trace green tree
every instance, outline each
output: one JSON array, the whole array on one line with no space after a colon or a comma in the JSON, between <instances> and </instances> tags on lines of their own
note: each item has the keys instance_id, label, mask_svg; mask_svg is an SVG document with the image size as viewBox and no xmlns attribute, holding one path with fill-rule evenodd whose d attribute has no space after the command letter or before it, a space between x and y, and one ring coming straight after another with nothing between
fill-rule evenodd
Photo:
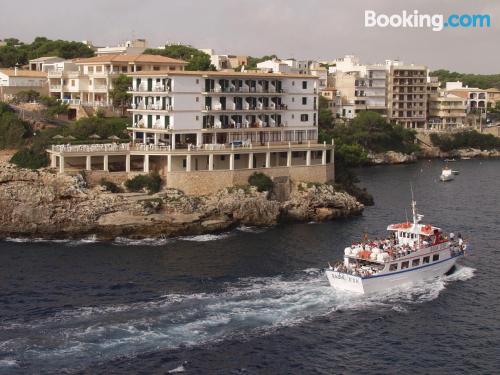
<instances>
[{"instance_id":1,"label":"green tree","mask_svg":"<svg viewBox=\"0 0 500 375\"><path fill-rule=\"evenodd\" d=\"M271 55L267 55L260 57L255 57L249 56L248 55L246 68L250 69L254 69L256 68L258 63L276 58L277 60L278 56L274 54Z\"/></svg>"},{"instance_id":2,"label":"green tree","mask_svg":"<svg viewBox=\"0 0 500 375\"><path fill-rule=\"evenodd\" d=\"M318 121L319 127L323 128L324 129L329 129L333 127L333 123L334 121L332 112L329 106L329 101L324 97L320 95L319 98L319 105L318 109L319 109Z\"/></svg>"},{"instance_id":3,"label":"green tree","mask_svg":"<svg viewBox=\"0 0 500 375\"><path fill-rule=\"evenodd\" d=\"M438 79L444 87L446 82L453 81L462 81L466 85L473 87L477 87L482 89L495 88L500 88L500 74L473 74L453 72L444 69L440 69L432 72L429 74L432 76L438 77Z\"/></svg>"},{"instance_id":4,"label":"green tree","mask_svg":"<svg viewBox=\"0 0 500 375\"><path fill-rule=\"evenodd\" d=\"M110 96L113 101L113 106L121 108L122 117L125 113L125 109L130 105L132 99L132 95L128 93L129 88L132 84L132 78L122 74L113 79L113 88L110 92Z\"/></svg>"},{"instance_id":5,"label":"green tree","mask_svg":"<svg viewBox=\"0 0 500 375\"><path fill-rule=\"evenodd\" d=\"M215 70L215 67L211 64L209 55L189 45L166 45L164 49L146 49L144 53L147 54L160 55L186 61L188 63L185 69L192 71L197 70L206 71L211 70Z\"/></svg>"}]
</instances>

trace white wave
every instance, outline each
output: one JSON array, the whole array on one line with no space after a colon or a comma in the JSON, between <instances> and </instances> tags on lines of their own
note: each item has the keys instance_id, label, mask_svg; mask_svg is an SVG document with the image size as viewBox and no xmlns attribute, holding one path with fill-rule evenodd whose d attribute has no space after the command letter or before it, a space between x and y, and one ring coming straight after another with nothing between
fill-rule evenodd
<instances>
[{"instance_id":1,"label":"white wave","mask_svg":"<svg viewBox=\"0 0 500 375\"><path fill-rule=\"evenodd\" d=\"M3 367L19 367L18 361L17 361L14 359L4 358L6 359L0 359L0 368Z\"/></svg>"},{"instance_id":2,"label":"white wave","mask_svg":"<svg viewBox=\"0 0 500 375\"><path fill-rule=\"evenodd\" d=\"M163 246L174 241L173 239L163 238L153 238L135 239L131 239L123 237L118 237L113 241L113 245L128 246Z\"/></svg>"},{"instance_id":3,"label":"white wave","mask_svg":"<svg viewBox=\"0 0 500 375\"><path fill-rule=\"evenodd\" d=\"M267 228L269 227L257 227L242 225L240 225L240 226L236 228L236 230L241 232L248 233L262 233L269 229Z\"/></svg>"},{"instance_id":4,"label":"white wave","mask_svg":"<svg viewBox=\"0 0 500 375\"><path fill-rule=\"evenodd\" d=\"M91 236L77 240L73 240L69 241L67 245L70 246L79 246L88 244L97 243L98 241L97 236L95 235L89 235Z\"/></svg>"},{"instance_id":5,"label":"white wave","mask_svg":"<svg viewBox=\"0 0 500 375\"><path fill-rule=\"evenodd\" d=\"M0 325L0 331L10 330L7 335L12 339L0 343L1 350L8 353L21 353L23 359L33 362L43 362L55 366L68 366L77 361L92 361L98 352L101 360L108 360L117 356L132 355L153 350L170 349L219 341L230 337L269 333L280 327L294 325L341 310L361 310L382 308L401 313L407 313L407 306L434 300L448 283L466 280L473 276L474 269L460 266L454 274L423 283L406 285L377 295L354 295L333 290L329 285L322 270L310 268L290 276L260 277L242 278L233 283L227 284L225 289L219 293L167 294L155 300L128 304L88 307L64 310L48 318L21 324Z\"/></svg>"},{"instance_id":6,"label":"white wave","mask_svg":"<svg viewBox=\"0 0 500 375\"><path fill-rule=\"evenodd\" d=\"M225 232L227 233L213 234L208 234L189 236L180 237L177 239L185 241L203 242L214 241L224 239L229 237L233 234Z\"/></svg>"},{"instance_id":7,"label":"white wave","mask_svg":"<svg viewBox=\"0 0 500 375\"><path fill-rule=\"evenodd\" d=\"M4 240L8 242L23 243L66 243L71 241L68 239L54 239L34 238L26 238L22 237L18 238L6 237Z\"/></svg>"}]
</instances>

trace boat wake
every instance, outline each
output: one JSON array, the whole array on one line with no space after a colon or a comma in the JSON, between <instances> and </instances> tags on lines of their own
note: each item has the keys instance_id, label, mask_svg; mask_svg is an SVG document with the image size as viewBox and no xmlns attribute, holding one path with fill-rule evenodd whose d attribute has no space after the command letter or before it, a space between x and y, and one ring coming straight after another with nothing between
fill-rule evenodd
<instances>
[{"instance_id":1,"label":"boat wake","mask_svg":"<svg viewBox=\"0 0 500 375\"><path fill-rule=\"evenodd\" d=\"M323 271L318 269L307 269L288 276L243 278L227 285L221 293L177 294L167 294L155 300L121 305L93 306L65 310L46 318L28 322L15 322L0 324L0 373L6 364L50 372L57 368L75 368L75 362L81 369L96 361L106 361L116 358L154 351L190 346L195 346L226 339L270 333L281 327L299 324L324 316L347 310L385 309L398 313L407 313L407 306L434 300L449 283L474 277L474 269L459 266L454 274L423 283L395 289L382 294L369 296L349 294L335 291L329 286Z\"/></svg>"}]
</instances>

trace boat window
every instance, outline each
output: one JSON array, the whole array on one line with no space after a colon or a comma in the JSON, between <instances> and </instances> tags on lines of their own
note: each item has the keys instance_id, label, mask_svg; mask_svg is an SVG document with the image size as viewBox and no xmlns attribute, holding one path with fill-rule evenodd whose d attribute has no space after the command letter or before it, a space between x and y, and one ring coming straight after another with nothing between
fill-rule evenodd
<instances>
[{"instance_id":1,"label":"boat window","mask_svg":"<svg viewBox=\"0 0 500 375\"><path fill-rule=\"evenodd\" d=\"M398 269L398 264L396 263L392 264L390 264L389 271L394 271Z\"/></svg>"},{"instance_id":2,"label":"boat window","mask_svg":"<svg viewBox=\"0 0 500 375\"><path fill-rule=\"evenodd\" d=\"M430 261L430 257L428 256L424 257L423 258L423 262L421 263L425 264L428 264Z\"/></svg>"},{"instance_id":3,"label":"boat window","mask_svg":"<svg viewBox=\"0 0 500 375\"><path fill-rule=\"evenodd\" d=\"M439 254L434 254L432 260L435 261L439 260Z\"/></svg>"},{"instance_id":4,"label":"boat window","mask_svg":"<svg viewBox=\"0 0 500 375\"><path fill-rule=\"evenodd\" d=\"M401 269L405 269L409 267L409 261L405 261L401 263Z\"/></svg>"},{"instance_id":5,"label":"boat window","mask_svg":"<svg viewBox=\"0 0 500 375\"><path fill-rule=\"evenodd\" d=\"M414 267L419 266L420 262L420 259L413 259L412 262L412 267Z\"/></svg>"}]
</instances>

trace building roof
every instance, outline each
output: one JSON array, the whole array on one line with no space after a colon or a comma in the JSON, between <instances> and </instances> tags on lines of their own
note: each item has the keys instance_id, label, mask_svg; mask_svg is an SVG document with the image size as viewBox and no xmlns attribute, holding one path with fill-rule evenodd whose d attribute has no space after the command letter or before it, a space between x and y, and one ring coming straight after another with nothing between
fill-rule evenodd
<instances>
[{"instance_id":1,"label":"building roof","mask_svg":"<svg viewBox=\"0 0 500 375\"><path fill-rule=\"evenodd\" d=\"M15 77L13 76L22 77L43 78L47 78L47 74L46 72L36 71L17 69L17 73L15 69L0 69L0 73L1 73L10 77Z\"/></svg>"},{"instance_id":2,"label":"building roof","mask_svg":"<svg viewBox=\"0 0 500 375\"><path fill-rule=\"evenodd\" d=\"M487 91L489 93L500 93L500 89L496 88L491 88L484 90Z\"/></svg>"},{"instance_id":3,"label":"building roof","mask_svg":"<svg viewBox=\"0 0 500 375\"><path fill-rule=\"evenodd\" d=\"M98 63L111 63L115 62L136 63L162 63L173 64L186 65L187 63L185 61L159 55L141 54L103 54L105 55L94 56L96 57L84 58L75 60L75 63L79 64Z\"/></svg>"},{"instance_id":4,"label":"building roof","mask_svg":"<svg viewBox=\"0 0 500 375\"><path fill-rule=\"evenodd\" d=\"M303 79L311 78L318 79L318 76L312 75L303 74L281 73L250 72L222 71L142 71L138 72L129 73L126 75L133 76L152 76L156 77L165 76L165 77L179 75L211 77L245 77L268 78L272 77L279 78L305 78Z\"/></svg>"},{"instance_id":5,"label":"building roof","mask_svg":"<svg viewBox=\"0 0 500 375\"><path fill-rule=\"evenodd\" d=\"M44 56L42 57L41 57L29 60L29 62L43 62L54 59L58 59L62 61L66 59L56 56Z\"/></svg>"},{"instance_id":6,"label":"building roof","mask_svg":"<svg viewBox=\"0 0 500 375\"><path fill-rule=\"evenodd\" d=\"M320 90L323 91L334 91L334 92L338 90L334 87L327 87Z\"/></svg>"}]
</instances>

